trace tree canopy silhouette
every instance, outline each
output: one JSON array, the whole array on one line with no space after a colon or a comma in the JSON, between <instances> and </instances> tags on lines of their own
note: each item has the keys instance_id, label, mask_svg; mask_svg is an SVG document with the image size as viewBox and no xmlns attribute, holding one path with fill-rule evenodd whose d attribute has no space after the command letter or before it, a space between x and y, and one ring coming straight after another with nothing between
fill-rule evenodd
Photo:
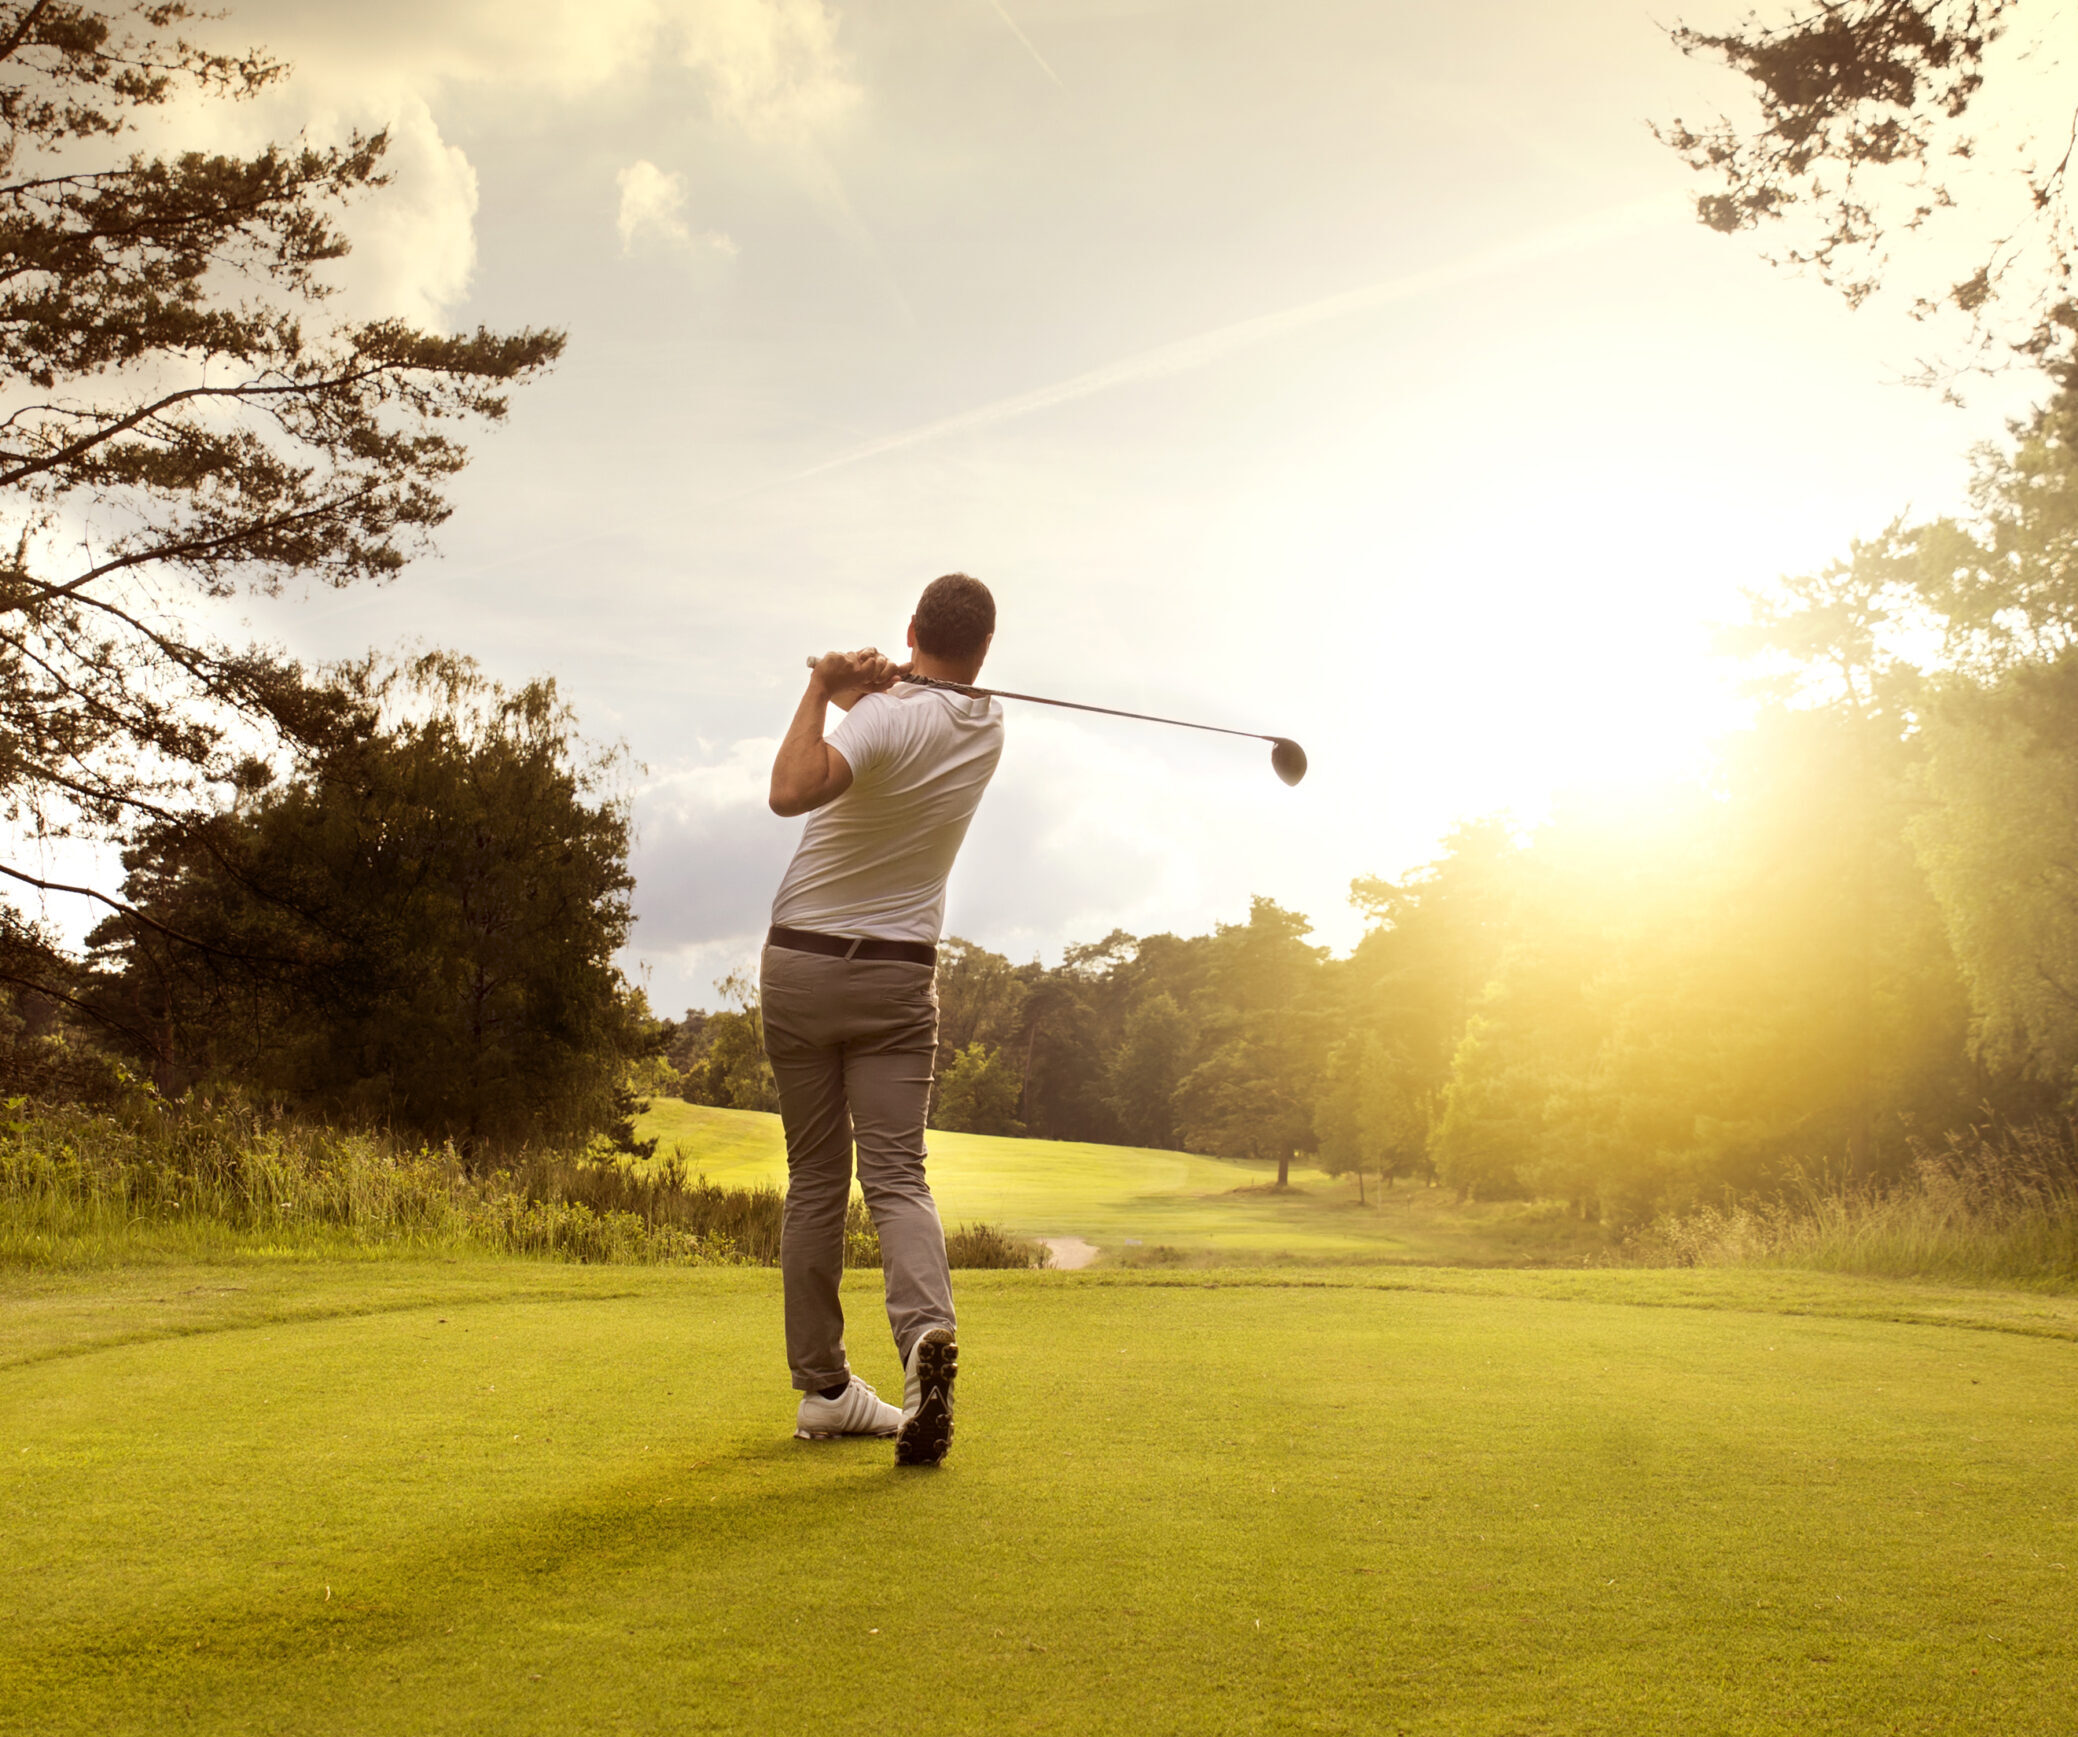
<instances>
[{"instance_id":1,"label":"tree canopy silhouette","mask_svg":"<svg viewBox=\"0 0 2078 1737\"><path fill-rule=\"evenodd\" d=\"M340 145L270 145L249 157L189 151L161 156L117 149L139 114L187 98L246 100L288 74L260 51L221 53L177 33L202 16L177 1L108 6L39 0L0 6L0 507L0 805L17 836L115 835L131 824L181 825L283 748L322 740L338 711L281 653L210 633L200 603L304 579L338 587L394 577L451 511L444 490L468 458L460 431L504 417L509 389L550 365L564 344L553 330L442 335L394 319L333 318L327 268L349 252L343 207L384 184L385 134L356 134ZM0 980L63 994L50 945L17 911L0 905ZM20 888L54 885L19 859L0 868ZM59 888L121 907L107 888Z\"/></svg>"},{"instance_id":2,"label":"tree canopy silhouette","mask_svg":"<svg viewBox=\"0 0 2078 1737\"><path fill-rule=\"evenodd\" d=\"M1696 198L1698 218L1723 234L1770 229L1784 237L1776 262L1811 271L1857 306L1883 285L1900 238L1928 227L1964 197L1955 188L1980 152L1975 127L1988 81L2013 79L2013 66L1994 64L1993 47L2015 22L2037 14L2025 0L1821 0L1772 25L1751 14L1728 32L1678 25L1670 33L1683 54L1720 62L1746 79L1758 116L1748 125L1724 117L1694 126L1678 118L1655 130L1689 165L1718 184ZM1961 358L1922 367L1926 381L2015 359L2038 363L2069 358L2078 320L2073 304L2075 256L2070 178L2078 115L2067 126L2027 144L2016 171L2014 210L1973 243L1941 293L1914 298L1917 317L1959 312L1968 323Z\"/></svg>"}]
</instances>

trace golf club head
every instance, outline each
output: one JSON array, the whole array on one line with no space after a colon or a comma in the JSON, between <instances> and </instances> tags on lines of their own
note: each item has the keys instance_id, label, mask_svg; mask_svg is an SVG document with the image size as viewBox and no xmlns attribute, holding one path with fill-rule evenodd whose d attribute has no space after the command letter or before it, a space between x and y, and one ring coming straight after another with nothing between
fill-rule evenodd
<instances>
[{"instance_id":1,"label":"golf club head","mask_svg":"<svg viewBox=\"0 0 2078 1737\"><path fill-rule=\"evenodd\" d=\"M1307 758L1300 745L1289 739L1272 737L1273 745L1271 760L1277 775L1289 786L1296 786L1304 777L1308 768Z\"/></svg>"}]
</instances>

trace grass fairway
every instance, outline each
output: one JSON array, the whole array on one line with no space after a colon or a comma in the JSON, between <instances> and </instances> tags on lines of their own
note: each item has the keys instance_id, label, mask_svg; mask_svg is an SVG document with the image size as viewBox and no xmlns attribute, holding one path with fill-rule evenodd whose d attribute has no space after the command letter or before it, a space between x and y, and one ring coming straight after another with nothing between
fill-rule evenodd
<instances>
[{"instance_id":1,"label":"grass fairway","mask_svg":"<svg viewBox=\"0 0 2078 1737\"><path fill-rule=\"evenodd\" d=\"M944 1470L896 1473L884 1444L794 1444L778 1356L779 1292L772 1272L581 1268L489 1261L252 1264L0 1280L0 1719L7 1732L784 1732L2043 1733L2071 1731L2078 1538L2078 1302L1774 1273L963 1274L961 1436ZM887 1390L895 1376L869 1273L849 1280L858 1365Z\"/></svg>"},{"instance_id":2,"label":"grass fairway","mask_svg":"<svg viewBox=\"0 0 2078 1737\"><path fill-rule=\"evenodd\" d=\"M1404 1183L1360 1207L1352 1183L1296 1166L1292 1192L1268 1192L1275 1166L1163 1150L933 1132L929 1136L931 1186L947 1223L985 1221L1029 1238L1081 1238L1115 1259L1162 1247L1202 1255L1403 1262L1552 1262L1605 1247L1601 1227L1581 1224L1547 1208L1515 1203L1460 1208L1449 1191ZM660 1097L638 1124L641 1137L658 1137L660 1157L678 1152L689 1167L730 1186L785 1182L784 1138L777 1115L703 1107Z\"/></svg>"}]
</instances>

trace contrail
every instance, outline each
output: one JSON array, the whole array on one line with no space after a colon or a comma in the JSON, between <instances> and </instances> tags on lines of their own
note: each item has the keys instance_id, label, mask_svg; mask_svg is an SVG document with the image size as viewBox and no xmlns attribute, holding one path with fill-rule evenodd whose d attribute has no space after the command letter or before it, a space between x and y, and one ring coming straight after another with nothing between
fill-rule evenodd
<instances>
[{"instance_id":1,"label":"contrail","mask_svg":"<svg viewBox=\"0 0 2078 1737\"><path fill-rule=\"evenodd\" d=\"M1677 194L1634 201L1571 224L1558 226L1448 264L1368 285L1274 313L1258 316L1158 347L1056 383L870 441L796 473L788 480L799 481L953 434L987 427L1123 386L1157 380L1186 372L1317 324L1426 295L1573 252L1688 216L1689 203Z\"/></svg>"},{"instance_id":2,"label":"contrail","mask_svg":"<svg viewBox=\"0 0 2078 1737\"><path fill-rule=\"evenodd\" d=\"M984 428L1115 388L1171 377L1323 322L1418 297L1618 239L1664 223L1688 220L1693 208L1683 195L1667 195L1627 203L1571 224L1557 226L1446 265L1384 281L1179 340L1053 384L861 444L814 465L688 509L703 515L814 477L953 434ZM551 544L536 543L459 571L463 579L583 547L622 533L619 528L589 530Z\"/></svg>"},{"instance_id":3,"label":"contrail","mask_svg":"<svg viewBox=\"0 0 2078 1737\"><path fill-rule=\"evenodd\" d=\"M989 0L990 4L1011 32L1037 65L1056 86L1065 89L1062 80L1021 29L1004 5L1001 0Z\"/></svg>"}]
</instances>

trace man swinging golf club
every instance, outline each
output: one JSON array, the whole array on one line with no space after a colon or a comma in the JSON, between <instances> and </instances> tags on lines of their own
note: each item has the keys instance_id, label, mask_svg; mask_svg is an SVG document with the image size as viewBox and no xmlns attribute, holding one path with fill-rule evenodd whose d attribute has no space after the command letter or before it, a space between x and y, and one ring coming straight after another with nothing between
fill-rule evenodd
<instances>
[{"instance_id":1,"label":"man swinging golf club","mask_svg":"<svg viewBox=\"0 0 2078 1737\"><path fill-rule=\"evenodd\" d=\"M776 896L762 963L762 1020L786 1134L789 1175L781 1248L787 1354L799 1402L797 1437L893 1436L899 1465L938 1465L950 1445L957 1356L954 1310L942 1228L925 1173L925 1130L936 1043L935 963L950 869L1002 749L1002 711L993 699L903 683L906 675L971 685L993 637L996 609L986 586L956 573L925 587L907 633L913 660L899 668L873 649L820 657L773 764L769 804L779 816L811 816ZM887 1313L907 1379L899 1412L849 1370L839 1290L854 1144L860 1185L880 1239ZM833 703L847 714L826 739L825 712Z\"/></svg>"}]
</instances>

